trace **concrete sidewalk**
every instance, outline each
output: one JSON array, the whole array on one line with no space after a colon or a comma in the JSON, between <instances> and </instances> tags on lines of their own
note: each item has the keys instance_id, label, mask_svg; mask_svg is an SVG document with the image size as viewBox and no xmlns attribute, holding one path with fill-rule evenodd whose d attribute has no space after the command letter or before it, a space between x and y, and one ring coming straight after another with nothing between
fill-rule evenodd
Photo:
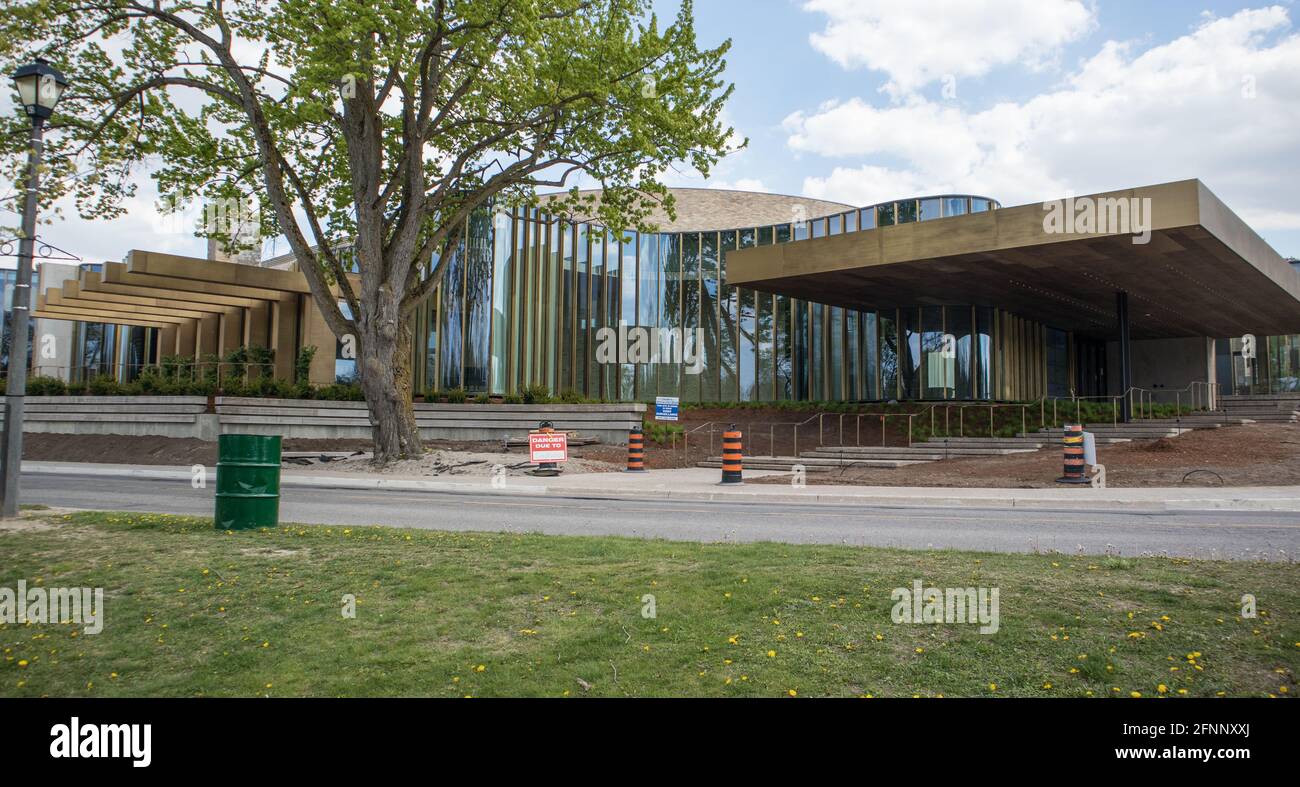
<instances>
[{"instance_id":1,"label":"concrete sidewalk","mask_svg":"<svg viewBox=\"0 0 1300 787\"><path fill-rule=\"evenodd\" d=\"M489 476L458 476L457 480L373 473L282 472L282 488L386 489L408 491L582 498L675 500L765 504L814 503L871 507L1016 509L1139 512L1230 511L1300 512L1300 486L1264 487L1131 488L1095 489L1083 487L1032 489L839 486L820 485L801 487L772 484L719 485L717 470L692 468L631 474L618 472L565 475L556 478L508 477L495 484ZM24 461L23 473L50 475L80 475L189 481L193 476L189 467ZM745 471L748 478L774 474L760 471Z\"/></svg>"}]
</instances>

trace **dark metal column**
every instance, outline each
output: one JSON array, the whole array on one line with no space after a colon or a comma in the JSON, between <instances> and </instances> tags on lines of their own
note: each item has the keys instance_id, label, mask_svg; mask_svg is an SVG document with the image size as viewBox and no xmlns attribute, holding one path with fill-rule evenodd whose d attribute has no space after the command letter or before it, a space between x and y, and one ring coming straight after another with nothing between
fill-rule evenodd
<instances>
[{"instance_id":1,"label":"dark metal column","mask_svg":"<svg viewBox=\"0 0 1300 787\"><path fill-rule=\"evenodd\" d=\"M1129 313L1127 292L1121 291L1116 293L1117 313L1117 319L1119 327L1119 354L1120 376L1121 418L1123 422L1130 422L1132 415L1132 402L1129 394L1132 383Z\"/></svg>"},{"instance_id":2,"label":"dark metal column","mask_svg":"<svg viewBox=\"0 0 1300 787\"><path fill-rule=\"evenodd\" d=\"M33 271L41 161L43 150L44 117L34 116L32 123L24 201L17 270L11 301L11 337L4 405L4 425L0 443L3 461L0 465L0 516L8 519L19 515L19 478L21 469L27 368L30 362L28 340L31 281Z\"/></svg>"}]
</instances>

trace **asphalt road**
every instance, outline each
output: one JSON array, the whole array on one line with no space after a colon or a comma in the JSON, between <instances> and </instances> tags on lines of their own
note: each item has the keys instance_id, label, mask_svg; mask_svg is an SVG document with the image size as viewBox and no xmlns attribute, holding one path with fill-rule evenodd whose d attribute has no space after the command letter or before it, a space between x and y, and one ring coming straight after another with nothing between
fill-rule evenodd
<instances>
[{"instance_id":1,"label":"asphalt road","mask_svg":"<svg viewBox=\"0 0 1300 787\"><path fill-rule=\"evenodd\" d=\"M1177 513L1136 513L930 508L861 507L818 504L754 504L675 501L623 501L537 496L516 496L292 487L282 490L281 521L355 526L378 524L429 529L628 536L701 541L768 541L1015 552L1054 552L1127 555L1158 554L1196 558L1293 560L1300 552L1300 514L1252 512ZM71 475L23 474L23 502L91 509L212 515L213 489L193 490L187 481L111 478Z\"/></svg>"}]
</instances>

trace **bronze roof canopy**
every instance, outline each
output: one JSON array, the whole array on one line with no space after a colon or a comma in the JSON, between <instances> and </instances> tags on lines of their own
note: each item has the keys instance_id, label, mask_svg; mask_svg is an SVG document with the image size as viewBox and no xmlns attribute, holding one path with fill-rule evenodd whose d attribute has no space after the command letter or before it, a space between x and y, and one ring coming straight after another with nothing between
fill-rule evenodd
<instances>
[{"instance_id":1,"label":"bronze roof canopy","mask_svg":"<svg viewBox=\"0 0 1300 787\"><path fill-rule=\"evenodd\" d=\"M727 252L727 283L852 309L875 310L909 306L974 304L1005 309L1027 318L1096 338L1117 339L1116 292L1129 292L1131 329L1134 339L1196 336L1225 337L1300 333L1300 274L1197 179L1021 206ZM1124 208L1132 209L1129 225L1114 226ZM1149 229L1147 243L1135 243L1134 230ZM1078 216L1078 226L1049 220ZM1096 208L1091 226L1084 224L1090 205Z\"/></svg>"}]
</instances>

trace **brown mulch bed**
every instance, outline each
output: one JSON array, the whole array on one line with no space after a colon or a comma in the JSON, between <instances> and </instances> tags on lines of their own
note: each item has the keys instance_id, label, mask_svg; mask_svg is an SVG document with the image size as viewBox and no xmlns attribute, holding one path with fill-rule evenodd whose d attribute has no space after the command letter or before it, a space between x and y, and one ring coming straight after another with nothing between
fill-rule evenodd
<instances>
[{"instance_id":1,"label":"brown mulch bed","mask_svg":"<svg viewBox=\"0 0 1300 787\"><path fill-rule=\"evenodd\" d=\"M217 443L190 438L172 438L155 436L91 435L26 433L23 442L24 460L156 465L187 465L198 464L213 465L217 460ZM291 439L283 441L282 451L339 451L370 450L369 440Z\"/></svg>"},{"instance_id":2,"label":"brown mulch bed","mask_svg":"<svg viewBox=\"0 0 1300 787\"><path fill-rule=\"evenodd\" d=\"M1300 424L1255 424L1208 430L1199 430L1171 439L1144 440L1098 447L1099 461L1106 467L1108 487L1234 486L1275 486L1300 485ZM953 459L893 469L855 468L807 474L808 484L839 484L901 486L1043 488L1056 486L1054 479L1062 475L1063 452L1049 448L1033 453ZM780 476L754 479L755 483L788 483L788 477Z\"/></svg>"}]
</instances>

